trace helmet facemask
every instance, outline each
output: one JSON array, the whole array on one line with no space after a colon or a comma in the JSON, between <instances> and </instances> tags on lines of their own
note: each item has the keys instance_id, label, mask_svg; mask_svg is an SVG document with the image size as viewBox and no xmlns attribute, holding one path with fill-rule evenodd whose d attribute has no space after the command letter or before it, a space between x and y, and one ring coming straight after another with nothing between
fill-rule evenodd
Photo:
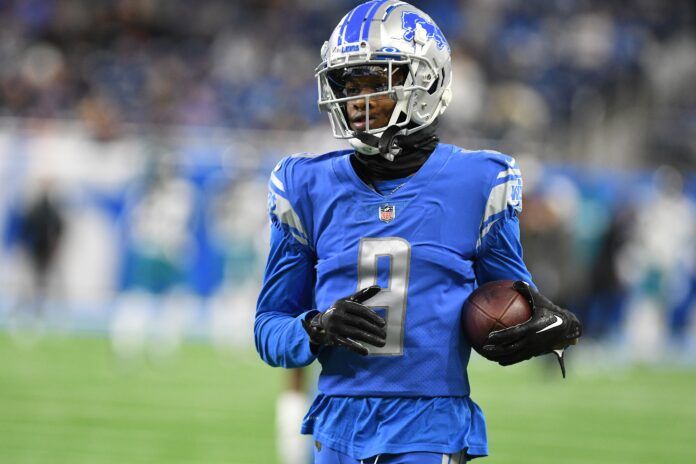
<instances>
[{"instance_id":1,"label":"helmet facemask","mask_svg":"<svg viewBox=\"0 0 696 464\"><path fill-rule=\"evenodd\" d=\"M353 60L349 58L333 65L325 61L316 70L319 94L319 109L328 112L334 138L349 139L354 146L365 145L361 151L367 154L376 154L380 152L375 144L364 144L365 134L378 138L388 128L396 125L398 135L408 135L430 124L441 112L439 107L430 114L420 114L421 123L412 124L414 112L419 109L414 106L416 92L432 92L432 88L442 84L435 67L424 58L382 51L374 54L361 54ZM391 97L395 102L395 107L387 124L376 127L370 127L370 101ZM365 120L364 129L357 131L351 127L346 108L349 102L363 99L365 108ZM366 93L351 81L360 78L375 82L374 88L368 85L372 92Z\"/></svg>"},{"instance_id":2,"label":"helmet facemask","mask_svg":"<svg viewBox=\"0 0 696 464\"><path fill-rule=\"evenodd\" d=\"M395 93L402 90L405 82L408 71L407 66L394 66L389 63L385 65L362 65L338 68L328 72L327 76L333 95L343 100L339 104L344 114L349 128L353 131L371 133L388 126L393 115L404 113L394 111L398 100Z\"/></svg>"}]
</instances>

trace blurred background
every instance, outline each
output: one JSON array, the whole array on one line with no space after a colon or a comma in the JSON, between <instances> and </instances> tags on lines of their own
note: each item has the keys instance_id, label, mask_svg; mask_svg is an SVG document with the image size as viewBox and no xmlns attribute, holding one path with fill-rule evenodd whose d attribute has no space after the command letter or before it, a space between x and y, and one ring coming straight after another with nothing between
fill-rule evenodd
<instances>
[{"instance_id":1,"label":"blurred background","mask_svg":"<svg viewBox=\"0 0 696 464\"><path fill-rule=\"evenodd\" d=\"M274 403L286 380L283 373L263 365L253 350L253 313L267 251L266 184L271 168L284 155L305 151L320 153L346 146L332 137L326 116L317 111L314 71L322 44L355 1L279 0L0 0L0 463L197 462L276 463ZM677 0L444 0L410 2L428 12L442 28L453 50L453 102L441 121L441 140L471 149L492 148L517 157L525 179L525 203L521 221L525 258L538 286L554 301L579 313L586 329L582 344L569 353L569 379L562 383L540 360L505 370L475 357L472 362L472 394L488 414L492 462L696 463L692 434L696 427L696 113L696 8L693 2Z\"/></svg>"}]
</instances>

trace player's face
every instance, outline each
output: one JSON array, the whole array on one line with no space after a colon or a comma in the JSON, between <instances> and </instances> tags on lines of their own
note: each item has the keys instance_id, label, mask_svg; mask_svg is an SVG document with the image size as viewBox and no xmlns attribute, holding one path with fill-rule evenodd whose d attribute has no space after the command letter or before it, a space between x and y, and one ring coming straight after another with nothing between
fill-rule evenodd
<instances>
[{"instance_id":1,"label":"player's face","mask_svg":"<svg viewBox=\"0 0 696 464\"><path fill-rule=\"evenodd\" d=\"M341 97L354 97L388 91L390 82L389 75L389 67L372 65L370 66L358 66L336 71L331 78L334 91ZM388 93L367 98L356 98L345 103L346 113L350 127L354 131L364 131L368 129L368 118L369 120L369 129L375 129L387 126L397 103ZM404 84L406 69L395 67L392 71L391 83L392 87Z\"/></svg>"},{"instance_id":2,"label":"player's face","mask_svg":"<svg viewBox=\"0 0 696 464\"><path fill-rule=\"evenodd\" d=\"M369 98L369 123L370 129L385 127L388 123L390 119L396 103L389 95L382 95ZM346 96L353 96L363 95L384 90L385 84L383 79L375 76L365 76L351 79L346 86ZM349 122L351 129L359 132L367 129L367 109L365 99L357 99L346 102L346 109Z\"/></svg>"}]
</instances>

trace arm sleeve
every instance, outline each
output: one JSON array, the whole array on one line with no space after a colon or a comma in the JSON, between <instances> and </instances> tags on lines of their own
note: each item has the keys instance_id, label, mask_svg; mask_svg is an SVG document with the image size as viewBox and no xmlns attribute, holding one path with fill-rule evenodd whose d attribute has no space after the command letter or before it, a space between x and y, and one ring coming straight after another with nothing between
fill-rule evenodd
<instances>
[{"instance_id":1,"label":"arm sleeve","mask_svg":"<svg viewBox=\"0 0 696 464\"><path fill-rule=\"evenodd\" d=\"M518 215L522 210L522 178L513 158L500 155L498 169L494 171L490 185L489 192L482 219L474 271L479 285L488 282L498 280L522 280L533 285L531 276L524 263L520 235Z\"/></svg>"},{"instance_id":2,"label":"arm sleeve","mask_svg":"<svg viewBox=\"0 0 696 464\"><path fill-rule=\"evenodd\" d=\"M497 280L521 280L533 285L531 276L523 260L523 254L520 239L519 222L516 216L503 221L498 221L490 230L484 239L481 252L474 265L474 269L478 285Z\"/></svg>"},{"instance_id":3,"label":"arm sleeve","mask_svg":"<svg viewBox=\"0 0 696 464\"><path fill-rule=\"evenodd\" d=\"M258 352L263 360L270 365L290 368L306 366L317 357L310 348L309 337L300 322L312 311L314 280L314 253L308 245L300 219L292 207L287 195L285 186L274 173L271 178L269 197L269 213L271 221L270 251L265 270L263 284L258 300L254 328L255 343Z\"/></svg>"}]
</instances>

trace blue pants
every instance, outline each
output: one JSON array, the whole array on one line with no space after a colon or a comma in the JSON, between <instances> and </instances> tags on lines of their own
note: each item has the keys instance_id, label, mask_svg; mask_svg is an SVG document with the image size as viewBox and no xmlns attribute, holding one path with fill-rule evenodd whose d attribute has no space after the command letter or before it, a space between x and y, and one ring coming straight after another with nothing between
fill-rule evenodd
<instances>
[{"instance_id":1,"label":"blue pants","mask_svg":"<svg viewBox=\"0 0 696 464\"><path fill-rule=\"evenodd\" d=\"M428 452L414 452L402 454L385 454L362 460L357 460L349 456L322 445L315 443L314 449L314 463L317 464L464 464L467 460L464 451L453 454L447 454Z\"/></svg>"}]
</instances>

